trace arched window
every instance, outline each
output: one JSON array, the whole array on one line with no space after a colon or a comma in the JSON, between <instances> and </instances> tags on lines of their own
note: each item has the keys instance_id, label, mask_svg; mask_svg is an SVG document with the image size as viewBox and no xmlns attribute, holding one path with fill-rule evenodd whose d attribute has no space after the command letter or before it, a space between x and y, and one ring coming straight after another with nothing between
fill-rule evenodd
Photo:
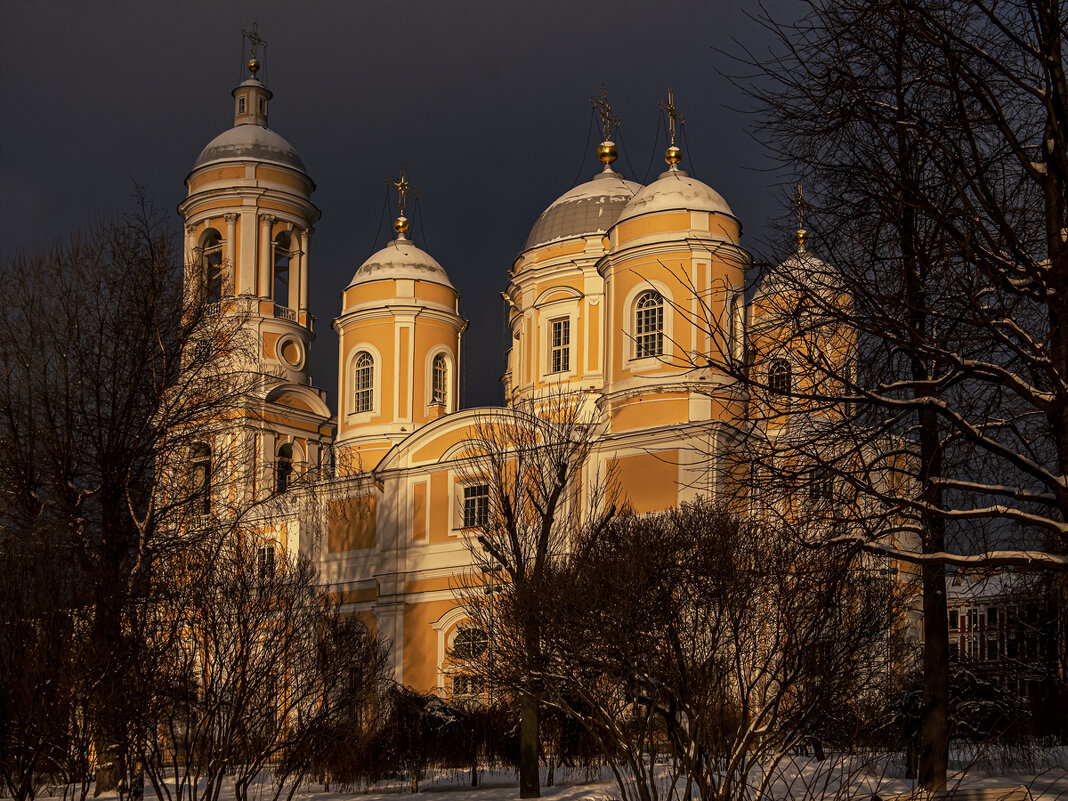
<instances>
[{"instance_id":1,"label":"arched window","mask_svg":"<svg viewBox=\"0 0 1068 801\"><path fill-rule=\"evenodd\" d=\"M273 297L275 305L288 306L289 298L289 287L290 277L289 273L291 244L290 235L285 232L277 234L274 244L273 275Z\"/></svg>"},{"instance_id":2,"label":"arched window","mask_svg":"<svg viewBox=\"0 0 1068 801\"><path fill-rule=\"evenodd\" d=\"M488 638L485 632L480 628L473 626L460 629L455 636L452 647L452 655L456 660L467 661L477 658L483 653L488 643Z\"/></svg>"},{"instance_id":3,"label":"arched window","mask_svg":"<svg viewBox=\"0 0 1068 801\"><path fill-rule=\"evenodd\" d=\"M190 476L189 499L190 508L193 513L199 515L209 515L211 510L211 450L209 446L203 443L198 443L192 446L190 456Z\"/></svg>"},{"instance_id":4,"label":"arched window","mask_svg":"<svg viewBox=\"0 0 1068 801\"><path fill-rule=\"evenodd\" d=\"M635 358L655 357L663 354L663 331L664 319L663 298L658 292L652 290L641 293L635 304Z\"/></svg>"},{"instance_id":5,"label":"arched window","mask_svg":"<svg viewBox=\"0 0 1068 801\"><path fill-rule=\"evenodd\" d=\"M368 352L362 351L356 356L353 366L353 411L357 413L368 412L373 409L374 391L374 360Z\"/></svg>"},{"instance_id":6,"label":"arched window","mask_svg":"<svg viewBox=\"0 0 1068 801\"><path fill-rule=\"evenodd\" d=\"M224 275L222 253L222 241L219 233L213 229L208 229L201 238L200 251L201 266L205 289L205 298L208 303L216 303L222 299L224 288Z\"/></svg>"},{"instance_id":7,"label":"arched window","mask_svg":"<svg viewBox=\"0 0 1068 801\"><path fill-rule=\"evenodd\" d=\"M783 395L788 395L792 389L792 385L791 364L785 359L780 358L772 360L768 368L768 388L773 393Z\"/></svg>"},{"instance_id":8,"label":"arched window","mask_svg":"<svg viewBox=\"0 0 1068 801\"><path fill-rule=\"evenodd\" d=\"M293 446L287 442L278 449L276 461L276 492L281 493L285 492L292 482L293 466Z\"/></svg>"},{"instance_id":9,"label":"arched window","mask_svg":"<svg viewBox=\"0 0 1068 801\"><path fill-rule=\"evenodd\" d=\"M434 356L432 367L432 403L445 405L447 397L447 364L445 354L441 353Z\"/></svg>"}]
</instances>

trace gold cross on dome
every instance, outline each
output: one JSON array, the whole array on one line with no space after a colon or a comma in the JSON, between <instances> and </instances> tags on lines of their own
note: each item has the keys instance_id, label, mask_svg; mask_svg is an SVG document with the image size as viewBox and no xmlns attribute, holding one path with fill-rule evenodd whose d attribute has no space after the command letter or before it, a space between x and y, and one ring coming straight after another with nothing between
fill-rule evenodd
<instances>
[{"instance_id":1,"label":"gold cross on dome","mask_svg":"<svg viewBox=\"0 0 1068 801\"><path fill-rule=\"evenodd\" d=\"M257 52L260 46L266 48L268 42L260 36L257 22L253 22L251 31L242 29L243 38L247 39L250 45L251 57L254 61L258 57Z\"/></svg>"},{"instance_id":2,"label":"gold cross on dome","mask_svg":"<svg viewBox=\"0 0 1068 801\"><path fill-rule=\"evenodd\" d=\"M661 100L658 105L662 111L666 111L669 119L669 126L670 146L675 146L676 124L685 124L685 117L678 111L674 103L673 87L668 87L668 99L666 104Z\"/></svg>"},{"instance_id":3,"label":"gold cross on dome","mask_svg":"<svg viewBox=\"0 0 1068 801\"><path fill-rule=\"evenodd\" d=\"M398 179L392 182L398 193L398 205L401 216L403 216L406 206L407 197L409 193L418 192L416 188L411 186L407 180L406 175L406 169L403 164L400 169L400 175Z\"/></svg>"},{"instance_id":4,"label":"gold cross on dome","mask_svg":"<svg viewBox=\"0 0 1068 801\"><path fill-rule=\"evenodd\" d=\"M610 104L608 103L606 86L603 82L601 85L601 97L591 96L590 101L593 106L598 112L600 116L604 141L609 141L611 137L611 130L613 126L619 126L619 118L613 114Z\"/></svg>"},{"instance_id":5,"label":"gold cross on dome","mask_svg":"<svg viewBox=\"0 0 1068 801\"><path fill-rule=\"evenodd\" d=\"M795 200L797 208L798 228L801 231L804 227L803 221L805 200L804 202L802 183L799 181L797 185Z\"/></svg>"}]
</instances>

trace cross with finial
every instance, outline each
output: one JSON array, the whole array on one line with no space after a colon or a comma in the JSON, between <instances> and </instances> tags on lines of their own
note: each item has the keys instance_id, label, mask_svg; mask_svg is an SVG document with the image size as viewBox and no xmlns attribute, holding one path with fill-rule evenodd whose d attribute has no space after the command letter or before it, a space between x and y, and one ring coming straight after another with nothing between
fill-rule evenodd
<instances>
[{"instance_id":1,"label":"cross with finial","mask_svg":"<svg viewBox=\"0 0 1068 801\"><path fill-rule=\"evenodd\" d=\"M619 120L617 116L613 114L610 104L608 103L606 86L603 82L601 85L601 97L591 96L590 102L600 115L604 141L609 141L611 137L611 127L619 125Z\"/></svg>"},{"instance_id":2,"label":"cross with finial","mask_svg":"<svg viewBox=\"0 0 1068 801\"><path fill-rule=\"evenodd\" d=\"M398 195L398 203L400 214L402 217L405 211L407 195L411 192L416 191L414 187L411 187L406 177L406 168L402 165L400 169L400 177L391 183L397 189Z\"/></svg>"},{"instance_id":3,"label":"cross with finial","mask_svg":"<svg viewBox=\"0 0 1068 801\"><path fill-rule=\"evenodd\" d=\"M799 249L803 250L807 237L807 232L804 227L804 211L805 203L803 193L802 183L798 181L795 199L797 208L798 228L796 238Z\"/></svg>"},{"instance_id":4,"label":"cross with finial","mask_svg":"<svg viewBox=\"0 0 1068 801\"><path fill-rule=\"evenodd\" d=\"M258 31L258 22L253 22L251 31L242 29L243 36L248 40L250 47L252 60L256 60L258 56L257 52L260 46L266 48L267 44L266 40L261 37Z\"/></svg>"},{"instance_id":5,"label":"cross with finial","mask_svg":"<svg viewBox=\"0 0 1068 801\"><path fill-rule=\"evenodd\" d=\"M685 124L685 117L677 110L674 103L673 88L669 86L668 91L668 99L666 105L662 99L659 103L659 106L662 111L666 111L669 119L669 126L670 146L675 146L676 124Z\"/></svg>"}]
</instances>

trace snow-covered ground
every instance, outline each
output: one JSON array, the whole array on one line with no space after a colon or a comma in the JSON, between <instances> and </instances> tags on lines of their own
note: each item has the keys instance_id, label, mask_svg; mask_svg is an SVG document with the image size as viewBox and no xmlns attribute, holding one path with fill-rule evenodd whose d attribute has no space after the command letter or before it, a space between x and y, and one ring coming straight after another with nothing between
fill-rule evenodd
<instances>
[{"instance_id":1,"label":"snow-covered ground","mask_svg":"<svg viewBox=\"0 0 1068 801\"><path fill-rule=\"evenodd\" d=\"M864 765L854 760L847 761L830 758L823 763L803 757L790 760L773 784L773 797L782 801L869 801L874 794L884 798L907 794L914 790L913 781L895 775L900 767L892 760L871 761ZM952 776L949 786L964 789L1029 787L1033 801L1068 801L1068 748L1048 750L1035 762L1037 769L992 771L977 755L957 752L951 760L959 770L966 761L970 770ZM469 770L431 772L420 784L419 796L429 801L513 801L518 798L517 775L511 771L479 771L479 788L471 788ZM554 786L545 786L545 773L543 768L542 797L554 801L611 801L620 797L620 792L606 768L559 768ZM410 795L410 780L399 779L352 791L324 790L320 783L307 783L294 795L294 801L398 801L398 795ZM249 789L249 801L270 801L272 794L269 781L265 780ZM232 786L227 782L219 801L235 801ZM115 793L102 793L98 801L118 801ZM145 801L157 801L151 789L146 786ZM668 800L666 777L661 788L661 799ZM682 797L681 786L676 800Z\"/></svg>"}]
</instances>

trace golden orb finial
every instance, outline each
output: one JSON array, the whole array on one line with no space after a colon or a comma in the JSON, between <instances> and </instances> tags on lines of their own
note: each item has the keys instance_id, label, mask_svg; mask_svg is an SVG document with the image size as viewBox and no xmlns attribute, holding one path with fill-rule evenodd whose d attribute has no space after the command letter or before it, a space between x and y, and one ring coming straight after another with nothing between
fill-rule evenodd
<instances>
[{"instance_id":1,"label":"golden orb finial","mask_svg":"<svg viewBox=\"0 0 1068 801\"><path fill-rule=\"evenodd\" d=\"M607 166L612 164L619 156L617 145L612 141L607 139L597 147L597 158L603 164Z\"/></svg>"},{"instance_id":2,"label":"golden orb finial","mask_svg":"<svg viewBox=\"0 0 1068 801\"><path fill-rule=\"evenodd\" d=\"M799 228L796 233L796 239L799 250L803 250L807 239L807 232L804 228Z\"/></svg>"},{"instance_id":3,"label":"golden orb finial","mask_svg":"<svg viewBox=\"0 0 1068 801\"><path fill-rule=\"evenodd\" d=\"M250 49L250 58L247 63L247 67L252 76L255 77L261 66L258 56L258 51L261 46L266 52L267 41L260 36L257 22L253 22L251 30L242 30L243 39L248 41Z\"/></svg>"},{"instance_id":4,"label":"golden orb finial","mask_svg":"<svg viewBox=\"0 0 1068 801\"><path fill-rule=\"evenodd\" d=\"M393 224L394 230L402 237L409 230L410 224L408 219L402 214L397 217Z\"/></svg>"},{"instance_id":5,"label":"golden orb finial","mask_svg":"<svg viewBox=\"0 0 1068 801\"><path fill-rule=\"evenodd\" d=\"M673 144L666 149L664 158L667 164L671 166L677 165L681 160L681 150Z\"/></svg>"},{"instance_id":6,"label":"golden orb finial","mask_svg":"<svg viewBox=\"0 0 1068 801\"><path fill-rule=\"evenodd\" d=\"M260 68L260 64L257 59L253 58L248 61L247 67L252 76L256 75Z\"/></svg>"}]
</instances>

